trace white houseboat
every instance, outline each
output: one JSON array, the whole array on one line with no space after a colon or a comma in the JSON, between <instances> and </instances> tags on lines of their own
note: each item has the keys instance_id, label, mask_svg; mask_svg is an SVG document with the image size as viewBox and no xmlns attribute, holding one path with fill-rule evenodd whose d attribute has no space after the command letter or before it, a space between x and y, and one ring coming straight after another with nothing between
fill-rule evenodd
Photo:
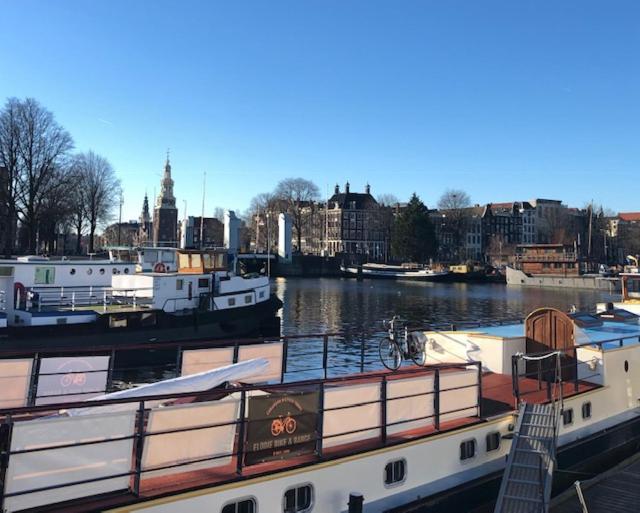
<instances>
[{"instance_id":1,"label":"white houseboat","mask_svg":"<svg viewBox=\"0 0 640 513\"><path fill-rule=\"evenodd\" d=\"M27 345L53 346L110 344L115 341L148 342L206 337L213 338L267 334L275 328L280 301L270 293L269 277L259 275L238 276L228 270L226 251L182 251L170 250L165 260L156 261L152 271L136 270L137 263L112 260L69 260L55 261L39 258L20 259L0 262L0 290L4 290L4 339L0 339L0 346L21 347ZM171 254L174 262L168 267Z\"/></svg>"},{"instance_id":2,"label":"white houseboat","mask_svg":"<svg viewBox=\"0 0 640 513\"><path fill-rule=\"evenodd\" d=\"M71 363L35 354L0 358L0 377L2 381L0 445L0 508L10 513L27 510L58 511L269 513L400 512L416 504L448 503L448 511L468 511L472 506L460 501L499 496L495 511L547 511L551 487L550 476L556 468L575 480L575 472L637 449L640 438L640 324L634 315L622 320L541 308L520 324L449 331L422 330L415 333L427 351L426 365L301 381L287 379L287 350L284 341L219 348L182 349L182 375L201 383L212 369L223 367L233 377L233 362L256 359L242 367L261 366L261 370L205 392L198 389L154 395L132 391L125 396L109 396L77 403L77 392L89 374L78 358ZM33 402L41 381L57 390L57 401ZM325 340L320 351L324 364L332 345ZM108 354L100 369L108 373ZM77 387L65 394L65 385Z\"/></svg>"}]
</instances>

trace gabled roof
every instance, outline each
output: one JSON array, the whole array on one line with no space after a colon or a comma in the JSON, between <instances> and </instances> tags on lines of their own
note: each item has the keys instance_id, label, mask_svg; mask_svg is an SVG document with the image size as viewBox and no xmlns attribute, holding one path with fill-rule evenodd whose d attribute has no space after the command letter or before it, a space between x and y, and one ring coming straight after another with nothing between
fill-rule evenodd
<instances>
[{"instance_id":1,"label":"gabled roof","mask_svg":"<svg viewBox=\"0 0 640 513\"><path fill-rule=\"evenodd\" d=\"M618 218L623 221L632 222L640 221L640 212L629 212L625 213L620 213L618 214Z\"/></svg>"}]
</instances>

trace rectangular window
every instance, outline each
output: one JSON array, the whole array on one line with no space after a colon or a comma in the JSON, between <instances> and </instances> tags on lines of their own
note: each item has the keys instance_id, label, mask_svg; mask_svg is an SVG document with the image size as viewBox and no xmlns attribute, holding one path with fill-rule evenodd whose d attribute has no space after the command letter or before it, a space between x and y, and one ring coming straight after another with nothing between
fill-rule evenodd
<instances>
[{"instance_id":1,"label":"rectangular window","mask_svg":"<svg viewBox=\"0 0 640 513\"><path fill-rule=\"evenodd\" d=\"M189 254L180 253L178 256L179 256L179 264L180 268L186 268L190 267L189 262Z\"/></svg>"},{"instance_id":2,"label":"rectangular window","mask_svg":"<svg viewBox=\"0 0 640 513\"><path fill-rule=\"evenodd\" d=\"M494 432L486 435L486 451L488 452L496 450L500 447L501 436L499 432Z\"/></svg>"},{"instance_id":3,"label":"rectangular window","mask_svg":"<svg viewBox=\"0 0 640 513\"><path fill-rule=\"evenodd\" d=\"M245 295L245 304L251 304L252 302L252 296L250 295Z\"/></svg>"},{"instance_id":4,"label":"rectangular window","mask_svg":"<svg viewBox=\"0 0 640 513\"><path fill-rule=\"evenodd\" d=\"M284 513L298 513L310 511L312 503L312 498L313 490L311 485L308 484L287 490L284 495L284 500L283 509Z\"/></svg>"},{"instance_id":5,"label":"rectangular window","mask_svg":"<svg viewBox=\"0 0 640 513\"><path fill-rule=\"evenodd\" d=\"M256 505L254 499L247 499L227 504L222 508L221 513L255 513L256 509Z\"/></svg>"},{"instance_id":6,"label":"rectangular window","mask_svg":"<svg viewBox=\"0 0 640 513\"><path fill-rule=\"evenodd\" d=\"M260 291L259 293L259 297L262 298L266 297L265 296L265 292L264 291Z\"/></svg>"},{"instance_id":7,"label":"rectangular window","mask_svg":"<svg viewBox=\"0 0 640 513\"><path fill-rule=\"evenodd\" d=\"M192 254L191 257L191 267L197 268L195 267L201 267L201 258L200 254Z\"/></svg>"},{"instance_id":8,"label":"rectangular window","mask_svg":"<svg viewBox=\"0 0 640 513\"><path fill-rule=\"evenodd\" d=\"M471 439L463 442L460 445L460 460L472 459L475 455L476 443L475 439Z\"/></svg>"},{"instance_id":9,"label":"rectangular window","mask_svg":"<svg viewBox=\"0 0 640 513\"><path fill-rule=\"evenodd\" d=\"M585 419L591 418L591 411L592 409L591 402L584 402L582 406L582 418Z\"/></svg>"},{"instance_id":10,"label":"rectangular window","mask_svg":"<svg viewBox=\"0 0 640 513\"><path fill-rule=\"evenodd\" d=\"M236 303L236 299L234 298L228 298L228 306L235 306Z\"/></svg>"},{"instance_id":11,"label":"rectangular window","mask_svg":"<svg viewBox=\"0 0 640 513\"><path fill-rule=\"evenodd\" d=\"M176 290L181 290L183 289L184 281L183 279L177 279L176 282Z\"/></svg>"},{"instance_id":12,"label":"rectangular window","mask_svg":"<svg viewBox=\"0 0 640 513\"><path fill-rule=\"evenodd\" d=\"M402 459L389 462L385 467L384 480L385 485L391 485L398 484L404 481L406 476L406 460Z\"/></svg>"},{"instance_id":13,"label":"rectangular window","mask_svg":"<svg viewBox=\"0 0 640 513\"><path fill-rule=\"evenodd\" d=\"M573 422L573 410L574 409L570 408L569 409L565 409L562 411L563 425L571 425Z\"/></svg>"},{"instance_id":14,"label":"rectangular window","mask_svg":"<svg viewBox=\"0 0 640 513\"><path fill-rule=\"evenodd\" d=\"M201 288L209 288L209 279L207 278L201 278L199 279L198 280L198 287Z\"/></svg>"},{"instance_id":15,"label":"rectangular window","mask_svg":"<svg viewBox=\"0 0 640 513\"><path fill-rule=\"evenodd\" d=\"M34 284L53 284L55 280L55 267L35 267L35 277Z\"/></svg>"}]
</instances>

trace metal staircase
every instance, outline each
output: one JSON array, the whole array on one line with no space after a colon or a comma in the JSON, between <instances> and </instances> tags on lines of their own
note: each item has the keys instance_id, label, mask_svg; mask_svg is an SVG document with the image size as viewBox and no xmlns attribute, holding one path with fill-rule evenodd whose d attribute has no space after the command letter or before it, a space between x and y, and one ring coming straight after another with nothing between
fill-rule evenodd
<instances>
[{"instance_id":1,"label":"metal staircase","mask_svg":"<svg viewBox=\"0 0 640 513\"><path fill-rule=\"evenodd\" d=\"M556 463L556 452L559 418L562 405L562 396L560 383L555 379L554 389L559 388L560 393L558 398L554 393L554 399L547 404L521 403L517 422L494 513L547 513L551 494L554 468Z\"/></svg>"}]
</instances>

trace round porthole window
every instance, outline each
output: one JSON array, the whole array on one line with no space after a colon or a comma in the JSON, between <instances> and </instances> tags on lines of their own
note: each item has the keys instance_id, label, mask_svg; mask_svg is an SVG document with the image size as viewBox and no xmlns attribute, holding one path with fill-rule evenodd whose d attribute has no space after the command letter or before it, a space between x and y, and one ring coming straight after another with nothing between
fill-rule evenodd
<instances>
[{"instance_id":1,"label":"round porthole window","mask_svg":"<svg viewBox=\"0 0 640 513\"><path fill-rule=\"evenodd\" d=\"M105 273L105 269L103 268L101 268L99 272L100 272L101 275L104 275Z\"/></svg>"},{"instance_id":2,"label":"round porthole window","mask_svg":"<svg viewBox=\"0 0 640 513\"><path fill-rule=\"evenodd\" d=\"M125 268L124 271L125 274L129 274L129 269L127 268Z\"/></svg>"},{"instance_id":3,"label":"round porthole window","mask_svg":"<svg viewBox=\"0 0 640 513\"><path fill-rule=\"evenodd\" d=\"M627 360L625 360L624 364L624 368L625 372L628 372L629 368L629 364Z\"/></svg>"},{"instance_id":4,"label":"round porthole window","mask_svg":"<svg viewBox=\"0 0 640 513\"><path fill-rule=\"evenodd\" d=\"M70 274L73 275L75 275L76 271L76 269L75 268L71 268L70 270Z\"/></svg>"},{"instance_id":5,"label":"round porthole window","mask_svg":"<svg viewBox=\"0 0 640 513\"><path fill-rule=\"evenodd\" d=\"M114 268L112 270L112 274L115 275L116 275L118 271L116 270L118 269Z\"/></svg>"},{"instance_id":6,"label":"round porthole window","mask_svg":"<svg viewBox=\"0 0 640 513\"><path fill-rule=\"evenodd\" d=\"M87 270L87 274L90 275L94 272L93 271L92 268L88 268Z\"/></svg>"}]
</instances>

